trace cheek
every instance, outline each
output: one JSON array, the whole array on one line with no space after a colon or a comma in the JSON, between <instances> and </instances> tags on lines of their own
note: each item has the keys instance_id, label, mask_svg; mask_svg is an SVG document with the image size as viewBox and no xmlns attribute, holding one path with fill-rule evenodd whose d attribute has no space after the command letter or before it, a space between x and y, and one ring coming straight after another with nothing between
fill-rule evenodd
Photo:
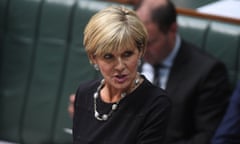
<instances>
[{"instance_id":1,"label":"cheek","mask_svg":"<svg viewBox=\"0 0 240 144\"><path fill-rule=\"evenodd\" d=\"M138 64L138 59L136 59L128 61L128 65L127 63L129 69L131 69L131 71L137 70Z\"/></svg>"},{"instance_id":2,"label":"cheek","mask_svg":"<svg viewBox=\"0 0 240 144\"><path fill-rule=\"evenodd\" d=\"M103 63L99 63L99 66L101 73L110 73L113 68L110 64Z\"/></svg>"},{"instance_id":3,"label":"cheek","mask_svg":"<svg viewBox=\"0 0 240 144\"><path fill-rule=\"evenodd\" d=\"M154 44L154 49L153 47L155 54L157 54L162 53L164 50L166 46L166 42L164 40L162 41L158 41L158 44L157 42L155 46Z\"/></svg>"},{"instance_id":4,"label":"cheek","mask_svg":"<svg viewBox=\"0 0 240 144\"><path fill-rule=\"evenodd\" d=\"M147 48L147 52L151 53L153 55L157 55L160 51L161 53L161 49L162 47L159 43L157 44L156 44L152 46Z\"/></svg>"}]
</instances>

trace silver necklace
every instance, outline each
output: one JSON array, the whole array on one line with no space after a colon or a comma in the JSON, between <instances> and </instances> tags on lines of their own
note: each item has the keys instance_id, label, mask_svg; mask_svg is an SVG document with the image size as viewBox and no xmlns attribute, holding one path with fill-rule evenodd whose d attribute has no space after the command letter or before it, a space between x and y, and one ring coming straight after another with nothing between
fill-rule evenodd
<instances>
[{"instance_id":1,"label":"silver necklace","mask_svg":"<svg viewBox=\"0 0 240 144\"><path fill-rule=\"evenodd\" d=\"M105 80L104 82L104 79L103 79L98 87L96 92L95 92L93 96L94 100L94 115L97 120L104 121L108 120L108 119L116 109L117 109L120 102L126 95L126 92L122 93L121 96L121 97L116 103L112 104L111 110L106 114L100 114L97 110L97 102L96 102L98 97L99 97L100 90L103 88ZM138 77L135 81L135 87L139 84L140 80Z\"/></svg>"}]
</instances>

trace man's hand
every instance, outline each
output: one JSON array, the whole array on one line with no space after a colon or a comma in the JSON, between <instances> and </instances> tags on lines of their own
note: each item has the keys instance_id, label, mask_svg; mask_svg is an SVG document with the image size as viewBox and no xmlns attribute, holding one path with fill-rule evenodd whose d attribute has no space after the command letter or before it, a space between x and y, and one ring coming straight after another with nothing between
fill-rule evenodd
<instances>
[{"instance_id":1,"label":"man's hand","mask_svg":"<svg viewBox=\"0 0 240 144\"><path fill-rule=\"evenodd\" d=\"M73 118L74 112L74 104L75 98L75 94L71 94L69 97L69 101L68 110L70 117Z\"/></svg>"}]
</instances>

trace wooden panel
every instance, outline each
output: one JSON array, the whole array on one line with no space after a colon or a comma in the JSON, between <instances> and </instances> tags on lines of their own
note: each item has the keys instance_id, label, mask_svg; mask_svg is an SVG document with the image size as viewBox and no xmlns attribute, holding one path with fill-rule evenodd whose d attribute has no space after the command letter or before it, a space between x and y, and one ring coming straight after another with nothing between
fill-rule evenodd
<instances>
[{"instance_id":1,"label":"wooden panel","mask_svg":"<svg viewBox=\"0 0 240 144\"><path fill-rule=\"evenodd\" d=\"M206 14L198 12L194 10L181 8L177 8L177 12L180 14L190 16L201 18L203 18L216 21L225 22L236 24L240 24L240 19L237 19L220 16L207 14Z\"/></svg>"}]
</instances>

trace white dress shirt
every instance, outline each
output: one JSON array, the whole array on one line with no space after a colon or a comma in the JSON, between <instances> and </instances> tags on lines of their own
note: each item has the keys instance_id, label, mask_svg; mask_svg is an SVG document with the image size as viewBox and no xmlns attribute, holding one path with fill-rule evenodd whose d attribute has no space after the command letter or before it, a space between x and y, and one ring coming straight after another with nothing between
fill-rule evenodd
<instances>
[{"instance_id":1,"label":"white dress shirt","mask_svg":"<svg viewBox=\"0 0 240 144\"><path fill-rule=\"evenodd\" d=\"M171 68L173 64L173 62L179 50L181 42L180 37L178 34L176 37L176 42L174 48L170 54L164 59L162 63L163 67L160 69L159 70L160 77L159 81L160 85L161 88L166 89L166 87L170 71ZM154 76L154 69L152 65L146 62L144 62L142 66L142 70L141 73L151 82L153 82Z\"/></svg>"}]
</instances>

